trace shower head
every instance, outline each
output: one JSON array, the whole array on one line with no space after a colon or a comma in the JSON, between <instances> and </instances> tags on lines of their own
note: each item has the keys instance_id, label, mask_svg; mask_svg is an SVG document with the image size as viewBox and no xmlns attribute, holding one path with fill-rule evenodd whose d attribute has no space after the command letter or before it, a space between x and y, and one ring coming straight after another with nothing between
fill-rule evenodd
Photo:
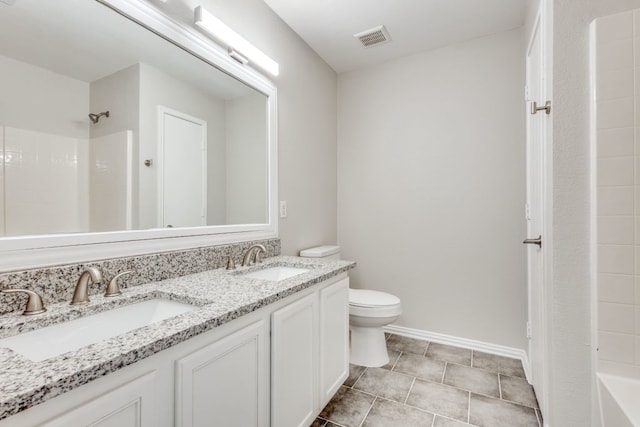
<instances>
[{"instance_id":1,"label":"shower head","mask_svg":"<svg viewBox=\"0 0 640 427\"><path fill-rule=\"evenodd\" d=\"M104 116L108 118L110 114L109 111L105 111L97 114L91 113L88 114L88 116L93 124L97 124L99 121L100 117Z\"/></svg>"}]
</instances>

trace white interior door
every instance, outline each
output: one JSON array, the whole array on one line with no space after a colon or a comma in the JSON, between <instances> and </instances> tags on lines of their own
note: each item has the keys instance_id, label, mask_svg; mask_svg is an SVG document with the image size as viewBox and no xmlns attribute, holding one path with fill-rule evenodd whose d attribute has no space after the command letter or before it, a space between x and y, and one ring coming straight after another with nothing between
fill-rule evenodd
<instances>
[{"instance_id":1,"label":"white interior door","mask_svg":"<svg viewBox=\"0 0 640 427\"><path fill-rule=\"evenodd\" d=\"M543 412L545 367L544 359L545 351L545 319L544 306L545 294L543 268L544 234L544 207L543 202L545 129L548 112L542 109L534 113L532 109L534 101L538 107L545 105L544 62L544 37L541 14L539 13L534 24L527 52L526 61L527 87L526 92L527 112L526 165L527 198L526 202L527 236L527 255L528 277L528 299L529 319L527 333L529 340L529 352L531 381L535 389ZM535 242L540 238L540 243Z\"/></svg>"},{"instance_id":2,"label":"white interior door","mask_svg":"<svg viewBox=\"0 0 640 427\"><path fill-rule=\"evenodd\" d=\"M160 106L159 111L160 132L158 194L158 202L159 224L163 227L179 227L202 226L206 225L207 189L206 151L207 145L206 132L206 122L179 112Z\"/></svg>"}]
</instances>

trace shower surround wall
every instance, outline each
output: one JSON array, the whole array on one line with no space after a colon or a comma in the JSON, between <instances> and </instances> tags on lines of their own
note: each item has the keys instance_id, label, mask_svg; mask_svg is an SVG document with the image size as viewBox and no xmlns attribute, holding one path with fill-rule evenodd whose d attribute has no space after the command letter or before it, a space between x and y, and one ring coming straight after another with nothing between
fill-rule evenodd
<instances>
[{"instance_id":1,"label":"shower surround wall","mask_svg":"<svg viewBox=\"0 0 640 427\"><path fill-rule=\"evenodd\" d=\"M0 106L0 168L0 205L1 235L21 235L28 231L32 234L45 231L54 232L75 232L88 230L88 191L87 184L88 170L78 164L78 158L88 155L89 122L87 115L89 108L89 87L87 83L0 55L0 92L2 99ZM41 212L47 212L47 224L40 219Z\"/></svg>"},{"instance_id":2,"label":"shower surround wall","mask_svg":"<svg viewBox=\"0 0 640 427\"><path fill-rule=\"evenodd\" d=\"M597 293L598 371L640 377L640 145L640 9L601 18L595 20L596 146L597 176L596 180L597 216Z\"/></svg>"}]
</instances>

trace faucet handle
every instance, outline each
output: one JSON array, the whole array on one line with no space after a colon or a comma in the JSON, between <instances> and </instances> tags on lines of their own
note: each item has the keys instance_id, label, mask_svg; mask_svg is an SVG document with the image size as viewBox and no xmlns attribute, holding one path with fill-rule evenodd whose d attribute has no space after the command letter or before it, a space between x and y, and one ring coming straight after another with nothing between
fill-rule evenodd
<instances>
[{"instance_id":1,"label":"faucet handle","mask_svg":"<svg viewBox=\"0 0 640 427\"><path fill-rule=\"evenodd\" d=\"M41 297L35 292L29 290L23 289L3 289L2 292L5 293L25 293L28 297L27 303L23 315L33 315L42 313L46 311L44 304Z\"/></svg>"},{"instance_id":2,"label":"faucet handle","mask_svg":"<svg viewBox=\"0 0 640 427\"><path fill-rule=\"evenodd\" d=\"M234 270L237 268L233 259L230 255L228 256L227 257L227 261L226 270Z\"/></svg>"},{"instance_id":3,"label":"faucet handle","mask_svg":"<svg viewBox=\"0 0 640 427\"><path fill-rule=\"evenodd\" d=\"M133 273L130 271L126 271L119 274L112 278L107 287L105 292L104 297L112 297L117 296L122 294L118 281L119 278L125 275Z\"/></svg>"}]
</instances>

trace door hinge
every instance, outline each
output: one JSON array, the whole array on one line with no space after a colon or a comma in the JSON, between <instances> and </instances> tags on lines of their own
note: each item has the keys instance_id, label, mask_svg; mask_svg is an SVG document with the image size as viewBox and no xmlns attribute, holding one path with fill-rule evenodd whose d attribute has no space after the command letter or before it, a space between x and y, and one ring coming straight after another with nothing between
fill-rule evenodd
<instances>
[{"instance_id":1,"label":"door hinge","mask_svg":"<svg viewBox=\"0 0 640 427\"><path fill-rule=\"evenodd\" d=\"M529 221L533 218L531 218L530 206L527 202L525 205L525 218L528 222Z\"/></svg>"},{"instance_id":2,"label":"door hinge","mask_svg":"<svg viewBox=\"0 0 640 427\"><path fill-rule=\"evenodd\" d=\"M527 339L531 339L532 337L531 325L530 322L527 322L526 325L526 335Z\"/></svg>"}]
</instances>

